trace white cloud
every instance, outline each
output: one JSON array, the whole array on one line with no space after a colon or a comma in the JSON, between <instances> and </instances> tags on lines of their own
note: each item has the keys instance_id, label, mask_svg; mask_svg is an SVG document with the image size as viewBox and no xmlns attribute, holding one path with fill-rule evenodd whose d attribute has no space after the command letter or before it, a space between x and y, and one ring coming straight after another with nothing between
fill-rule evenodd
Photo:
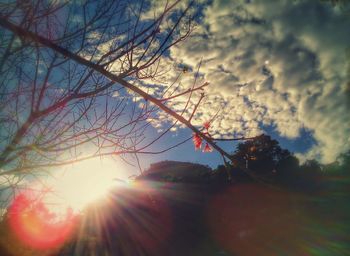
<instances>
[{"instance_id":1,"label":"white cloud","mask_svg":"<svg viewBox=\"0 0 350 256\"><path fill-rule=\"evenodd\" d=\"M261 132L261 125L274 125L280 135L291 139L299 137L302 128L309 130L318 144L302 157L318 157L324 162L334 161L337 155L349 149L350 120L347 109L348 61L350 57L346 54L349 49L350 35L348 31L350 20L336 8L319 1L215 1L204 11L204 22L187 41L171 49L170 55L176 62L186 64L193 68L202 60L201 72L204 79L211 83L207 91L208 95L196 114L194 123L198 125L211 118L220 109L220 114L213 125L213 132L224 136L233 135L253 135ZM179 111L183 102L173 107ZM186 81L181 81L186 88ZM188 85L192 79L187 79Z\"/></svg>"}]
</instances>

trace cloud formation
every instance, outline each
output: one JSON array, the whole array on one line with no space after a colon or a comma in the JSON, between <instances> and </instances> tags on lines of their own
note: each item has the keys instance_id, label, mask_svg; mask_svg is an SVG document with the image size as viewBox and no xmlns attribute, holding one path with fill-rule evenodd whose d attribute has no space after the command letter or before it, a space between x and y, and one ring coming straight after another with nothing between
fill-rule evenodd
<instances>
[{"instance_id":1,"label":"cloud formation","mask_svg":"<svg viewBox=\"0 0 350 256\"><path fill-rule=\"evenodd\" d=\"M175 62L190 66L193 73L201 59L200 80L210 82L205 101L198 110L195 117L195 124L200 125L220 111L219 115L213 124L213 134L224 136L249 136L261 133L266 126L273 126L281 136L291 139L299 138L302 129L309 131L317 142L306 154L298 154L300 159L317 158L325 163L334 161L338 155L350 148L350 117L348 113L349 79L349 49L350 35L348 31L350 20L348 16L332 5L319 1L234 1L214 0L211 5L206 7L201 21L197 29L187 41L171 49L170 56ZM185 88L193 82L189 74L187 80L181 82ZM180 110L186 99L172 106Z\"/></svg>"}]
</instances>

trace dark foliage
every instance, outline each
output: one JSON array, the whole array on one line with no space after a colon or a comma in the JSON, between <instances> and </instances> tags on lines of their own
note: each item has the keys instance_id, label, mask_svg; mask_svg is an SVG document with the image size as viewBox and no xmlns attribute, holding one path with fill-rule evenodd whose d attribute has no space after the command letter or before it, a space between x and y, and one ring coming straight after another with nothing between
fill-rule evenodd
<instances>
[{"instance_id":1,"label":"dark foliage","mask_svg":"<svg viewBox=\"0 0 350 256\"><path fill-rule=\"evenodd\" d=\"M275 179L278 173L280 173L284 171L283 167L286 166L287 162L295 160L289 151L281 148L276 140L271 139L271 137L266 135L261 135L255 139L244 142L239 144L233 155L232 159L232 166L237 169L253 173L253 174L262 179L271 181Z\"/></svg>"}]
</instances>

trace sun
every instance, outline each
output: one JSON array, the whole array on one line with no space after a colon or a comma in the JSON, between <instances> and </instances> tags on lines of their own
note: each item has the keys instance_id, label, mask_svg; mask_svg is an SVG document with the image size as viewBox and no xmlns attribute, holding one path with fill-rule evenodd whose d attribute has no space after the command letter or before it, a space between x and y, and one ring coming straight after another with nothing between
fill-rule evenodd
<instances>
[{"instance_id":1,"label":"sun","mask_svg":"<svg viewBox=\"0 0 350 256\"><path fill-rule=\"evenodd\" d=\"M119 187L129 186L127 181L122 180L117 177L125 177L127 173L117 162L109 158L100 159L100 158L77 163L60 170L54 171L47 179L32 183L15 196L8 209L9 215L9 224L14 233L24 243L32 248L39 249L48 249L55 248L62 245L73 233L84 210L91 204L105 198L108 192Z\"/></svg>"},{"instance_id":2,"label":"sun","mask_svg":"<svg viewBox=\"0 0 350 256\"><path fill-rule=\"evenodd\" d=\"M123 171L114 160L106 158L102 159L98 158L77 163L58 171L49 179L48 178L47 186L50 191L44 198L46 204L51 210L56 212L63 211L70 207L76 213L80 212L90 204L100 199L108 193L111 189L127 183L120 179L119 178Z\"/></svg>"}]
</instances>

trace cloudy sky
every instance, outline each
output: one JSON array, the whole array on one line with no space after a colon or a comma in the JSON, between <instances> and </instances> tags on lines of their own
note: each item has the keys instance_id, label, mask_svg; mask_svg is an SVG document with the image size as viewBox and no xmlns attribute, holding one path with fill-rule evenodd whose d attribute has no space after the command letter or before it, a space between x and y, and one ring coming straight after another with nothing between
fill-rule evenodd
<instances>
[{"instance_id":1,"label":"cloudy sky","mask_svg":"<svg viewBox=\"0 0 350 256\"><path fill-rule=\"evenodd\" d=\"M225 137L258 135L264 132L271 135L292 151L302 160L316 158L325 164L334 161L337 156L350 148L350 115L346 113L349 107L350 33L350 14L339 7L323 1L260 1L214 0L210 4L206 4L196 29L188 40L172 48L169 56L170 60L188 66L190 71L181 82L185 86L192 86L194 73L201 62L199 83L207 80L210 84L206 89L206 97L197 112L194 123L199 125L210 119L219 111L218 116L212 124L211 132L216 135ZM183 132L178 130L177 136L182 136Z\"/></svg>"},{"instance_id":2,"label":"cloudy sky","mask_svg":"<svg viewBox=\"0 0 350 256\"><path fill-rule=\"evenodd\" d=\"M181 72L180 82L175 85L184 90L191 87L195 81L197 86L206 82L210 84L205 89L205 95L191 122L200 129L205 122L211 121L210 134L216 137L230 138L249 137L265 133L278 140L282 146L295 153L301 160L316 159L324 163L332 163L340 154L350 150L350 115L348 114L350 89L350 6L333 5L331 0L281 0L277 1L257 0L195 0L193 11L197 12L195 29L187 40L172 47L162 58L159 68L165 72L159 84L154 80L132 80L135 84L156 97L160 97ZM187 143L163 154L152 156L142 156L142 164L145 169L152 162L167 159L198 162L215 166L223 161L218 154L196 152L190 139ZM160 151L192 136L192 132L184 126L178 126L173 128L171 133L159 140L155 151ZM117 37L111 32L97 48L96 59L102 56L114 46L128 38L122 33ZM148 0L155 5L140 17L142 25L161 14L168 0ZM150 131L149 138L157 138L157 132L167 127L169 118L165 113L160 111L156 119L150 121L156 129ZM186 95L164 103L181 114L188 99ZM159 31L159 37L151 46L150 52L158 50L160 39L170 27L171 20L163 22ZM184 116L188 118L200 97L200 93L196 91ZM92 48L102 38L99 30L92 30L90 37ZM141 97L133 98L126 92L117 92L113 97L126 98L144 104ZM120 70L123 62L115 61L109 67L112 72ZM227 143L219 145L229 152L233 152L235 144ZM177 8L185 8L190 0L182 0ZM87 58L92 51L88 47L80 55ZM134 4L138 10L140 1L127 1L130 6ZM79 23L79 19L74 17L74 22ZM183 67L187 67L187 72L183 73Z\"/></svg>"}]
</instances>

